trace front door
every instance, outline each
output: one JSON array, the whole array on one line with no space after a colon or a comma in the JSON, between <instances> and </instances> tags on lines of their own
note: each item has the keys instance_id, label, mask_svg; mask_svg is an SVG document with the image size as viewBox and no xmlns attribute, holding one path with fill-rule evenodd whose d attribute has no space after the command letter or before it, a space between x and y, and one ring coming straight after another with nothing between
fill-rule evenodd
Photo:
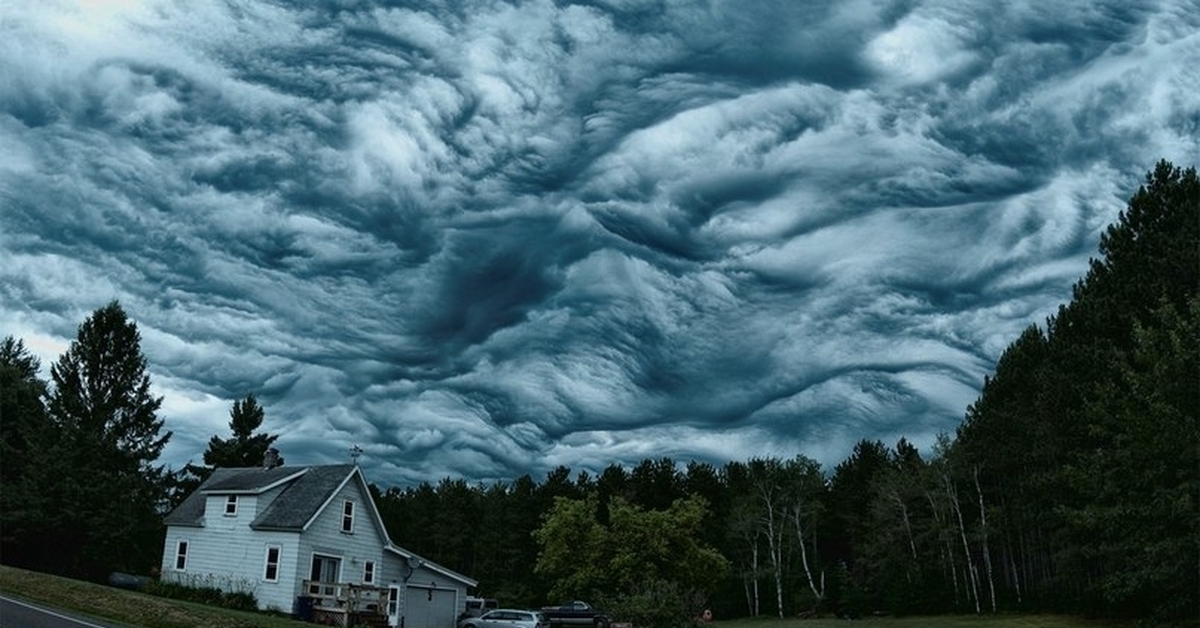
<instances>
[{"instance_id":1,"label":"front door","mask_svg":"<svg viewBox=\"0 0 1200 628\"><path fill-rule=\"evenodd\" d=\"M335 584L339 581L341 559L336 557L314 554L313 556L310 576L311 584L309 594L321 596L336 596L337 592Z\"/></svg>"}]
</instances>

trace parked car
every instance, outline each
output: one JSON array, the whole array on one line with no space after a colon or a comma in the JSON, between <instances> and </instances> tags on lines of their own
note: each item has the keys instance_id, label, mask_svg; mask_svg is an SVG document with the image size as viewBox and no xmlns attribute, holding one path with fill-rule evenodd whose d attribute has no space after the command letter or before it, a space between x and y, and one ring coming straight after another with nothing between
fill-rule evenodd
<instances>
[{"instance_id":1,"label":"parked car","mask_svg":"<svg viewBox=\"0 0 1200 628\"><path fill-rule=\"evenodd\" d=\"M463 613L459 615L459 620L469 618L478 617L489 611L499 609L499 604L497 600L493 598L489 598L467 597Z\"/></svg>"},{"instance_id":2,"label":"parked car","mask_svg":"<svg viewBox=\"0 0 1200 628\"><path fill-rule=\"evenodd\" d=\"M541 612L553 628L571 627L576 628L609 628L611 621L607 614L582 601L571 601L555 606L548 606L542 607Z\"/></svg>"},{"instance_id":3,"label":"parked car","mask_svg":"<svg viewBox=\"0 0 1200 628\"><path fill-rule=\"evenodd\" d=\"M458 628L550 628L549 622L542 613L536 611L516 609L494 609L478 617L465 618L458 623Z\"/></svg>"}]
</instances>

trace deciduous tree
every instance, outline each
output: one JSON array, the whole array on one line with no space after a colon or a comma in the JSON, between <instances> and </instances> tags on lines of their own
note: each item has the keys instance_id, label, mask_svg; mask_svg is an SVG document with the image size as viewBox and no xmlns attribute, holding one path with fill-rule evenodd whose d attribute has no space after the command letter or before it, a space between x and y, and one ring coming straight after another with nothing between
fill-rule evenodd
<instances>
[{"instance_id":1,"label":"deciduous tree","mask_svg":"<svg viewBox=\"0 0 1200 628\"><path fill-rule=\"evenodd\" d=\"M610 502L608 526L602 525L597 518L598 500L594 494L583 499L558 498L534 536L541 547L536 570L554 579L551 595L561 598L603 600L611 612L638 625L684 625L728 571L728 563L716 550L699 543L698 536L707 511L704 499L695 496L677 500L664 510L643 509L619 497L613 497Z\"/></svg>"}]
</instances>

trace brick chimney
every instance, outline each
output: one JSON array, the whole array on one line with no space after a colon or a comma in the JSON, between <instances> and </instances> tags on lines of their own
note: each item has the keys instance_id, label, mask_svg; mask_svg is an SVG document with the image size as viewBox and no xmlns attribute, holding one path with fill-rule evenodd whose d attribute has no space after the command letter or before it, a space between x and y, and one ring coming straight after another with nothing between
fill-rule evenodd
<instances>
[{"instance_id":1,"label":"brick chimney","mask_svg":"<svg viewBox=\"0 0 1200 628\"><path fill-rule=\"evenodd\" d=\"M284 460L280 457L278 449L273 447L268 449L264 455L263 464L263 469L268 470L282 465Z\"/></svg>"}]
</instances>

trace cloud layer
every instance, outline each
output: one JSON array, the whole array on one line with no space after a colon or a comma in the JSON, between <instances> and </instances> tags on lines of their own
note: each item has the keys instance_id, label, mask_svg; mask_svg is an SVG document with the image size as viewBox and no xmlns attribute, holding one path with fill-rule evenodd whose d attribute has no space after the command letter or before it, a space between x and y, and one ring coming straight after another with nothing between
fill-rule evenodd
<instances>
[{"instance_id":1,"label":"cloud layer","mask_svg":"<svg viewBox=\"0 0 1200 628\"><path fill-rule=\"evenodd\" d=\"M1066 300L1107 226L1157 158L1191 166L1200 160L1200 10L1184 0L1095 2L1081 6L982 2L704 2L688 1L318 3L80 1L0 8L0 334L20 336L48 364L62 352L89 313L116 297L138 324L172 439L163 462L198 461L209 436L225 433L232 401L255 392L289 463L343 462L357 443L371 479L390 486L449 476L485 481L541 473L560 464L590 470L664 456L715 462L802 452L832 466L861 438L909 438L922 446L955 427L1005 345Z\"/></svg>"}]
</instances>

